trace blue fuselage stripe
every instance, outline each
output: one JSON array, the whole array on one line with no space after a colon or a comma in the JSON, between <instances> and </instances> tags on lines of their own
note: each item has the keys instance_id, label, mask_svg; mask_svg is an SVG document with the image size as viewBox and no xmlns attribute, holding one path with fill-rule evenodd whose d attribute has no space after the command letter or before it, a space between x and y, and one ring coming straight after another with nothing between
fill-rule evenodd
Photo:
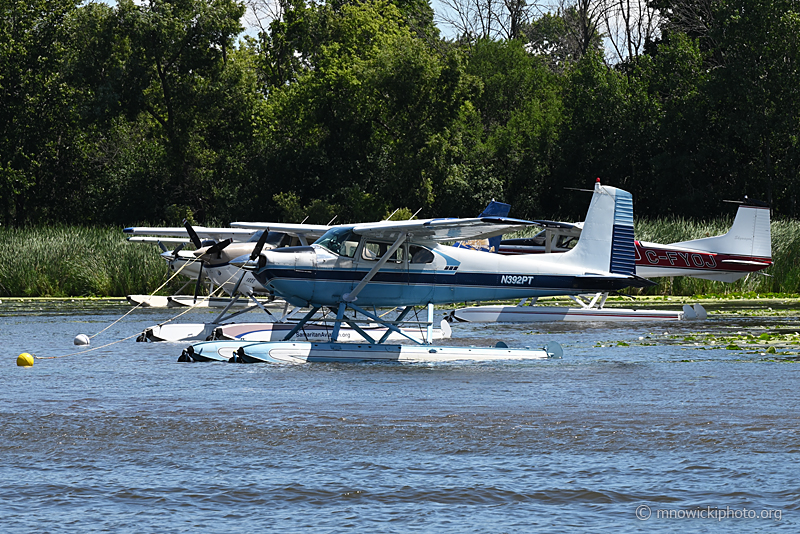
<instances>
[{"instance_id":1,"label":"blue fuselage stripe","mask_svg":"<svg viewBox=\"0 0 800 534\"><path fill-rule=\"evenodd\" d=\"M365 305L412 305L431 302L440 304L467 301L522 298L530 296L550 296L620 289L628 285L628 281L604 278L578 277L566 275L531 275L465 272L457 271L420 272L398 270L378 272L358 295L358 303ZM255 274L257 279L295 304L306 303L329 305L351 290L366 274L366 270L319 269L315 271L287 269L269 267Z\"/></svg>"}]
</instances>

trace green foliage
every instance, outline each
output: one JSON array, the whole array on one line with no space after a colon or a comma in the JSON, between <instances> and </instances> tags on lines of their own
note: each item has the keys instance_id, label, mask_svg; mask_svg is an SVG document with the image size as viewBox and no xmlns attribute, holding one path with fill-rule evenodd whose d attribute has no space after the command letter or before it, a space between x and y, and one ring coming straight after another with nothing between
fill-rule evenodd
<instances>
[{"instance_id":1,"label":"green foliage","mask_svg":"<svg viewBox=\"0 0 800 534\"><path fill-rule=\"evenodd\" d=\"M447 127L458 115L470 88L457 57L449 57L444 61L407 27L399 10L391 3L377 1L335 6L300 7L298 12L285 19L322 29L312 42L303 42L299 63L292 60L292 68L271 68L265 77L276 71L291 72L295 82L272 87L268 101L268 122L273 125L267 142L266 165L272 172L260 184L261 190L287 192L286 176L296 176L290 187L304 205L315 199L338 206L345 216L380 216L388 205L414 205L428 210L436 200L437 185L444 180L447 167L437 149L448 136ZM268 47L265 57L278 57L283 51ZM286 22L279 28L286 33L295 28ZM279 43L272 41L262 45L275 48Z\"/></svg>"},{"instance_id":2,"label":"green foliage","mask_svg":"<svg viewBox=\"0 0 800 534\"><path fill-rule=\"evenodd\" d=\"M154 245L127 242L119 228L99 228L57 226L32 229L0 229L0 292L3 296L34 297L101 296L124 296L128 294L147 294L166 281L168 275L164 261L158 255L158 248Z\"/></svg>"},{"instance_id":3,"label":"green foliage","mask_svg":"<svg viewBox=\"0 0 800 534\"><path fill-rule=\"evenodd\" d=\"M651 3L663 16L659 39L646 45L646 53L609 67L604 61L596 21L579 5L544 15L520 29L525 39L443 41L434 26L432 7L426 0L281 1L281 13L262 34L237 41L244 6L234 0L121 0L116 5L70 0L16 0L4 3L0 20L0 221L7 226L49 223L104 224L171 223L187 213L199 222L243 220L375 220L403 205L421 217L474 215L492 198L511 203L514 216L532 218L581 218L586 206L564 187L587 188L596 178L631 191L639 214L693 218L725 214L722 200L749 196L770 201L777 216L797 217L797 193L800 183L800 84L796 83L800 53L800 10L795 0L724 0L710 3L707 10L682 10L671 0Z\"/></svg>"},{"instance_id":4,"label":"green foliage","mask_svg":"<svg viewBox=\"0 0 800 534\"><path fill-rule=\"evenodd\" d=\"M407 220L412 220L413 214L410 209L404 208L399 208L391 213L386 213L382 220L400 221Z\"/></svg>"},{"instance_id":5,"label":"green foliage","mask_svg":"<svg viewBox=\"0 0 800 534\"><path fill-rule=\"evenodd\" d=\"M551 69L557 72L563 72L565 68L582 58L588 52L602 52L602 35L597 27L598 20L592 20L584 16L585 12L579 11L576 4L568 7L563 12L560 8L556 13L545 13L536 19L523 25L521 32L527 42L527 46L534 54L543 58Z\"/></svg>"},{"instance_id":6,"label":"green foliage","mask_svg":"<svg viewBox=\"0 0 800 534\"><path fill-rule=\"evenodd\" d=\"M0 19L0 208L5 224L19 224L31 219L50 220L63 215L63 201L72 196L71 183L62 176L71 166L81 141L73 106L73 89L64 82L61 67L69 39L65 23L76 8L75 0L22 0L3 3Z\"/></svg>"}]
</instances>

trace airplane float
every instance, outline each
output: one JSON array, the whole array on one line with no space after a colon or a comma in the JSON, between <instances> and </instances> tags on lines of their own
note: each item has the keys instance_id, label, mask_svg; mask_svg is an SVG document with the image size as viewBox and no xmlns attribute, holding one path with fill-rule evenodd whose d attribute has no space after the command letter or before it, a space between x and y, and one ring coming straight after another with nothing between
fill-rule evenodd
<instances>
[{"instance_id":1,"label":"airplane float","mask_svg":"<svg viewBox=\"0 0 800 534\"><path fill-rule=\"evenodd\" d=\"M634 241L636 274L645 278L684 276L727 282L732 282L771 266L770 210L766 204L747 199L739 205L733 224L727 233L723 235L667 244ZM693 306L685 305L680 312L649 310L633 310L603 307L609 293L600 292L593 295L573 296L573 300L581 307L529 306L527 299L514 306L475 306L458 309L451 313L450 319L458 321L485 322L592 321L705 319L707 313L698 303ZM502 240L496 250L499 254L512 256L534 254L564 253L579 243L582 235L583 223L570 223L551 221L536 221L544 230L532 237Z\"/></svg>"},{"instance_id":2,"label":"airplane float","mask_svg":"<svg viewBox=\"0 0 800 534\"><path fill-rule=\"evenodd\" d=\"M496 348L431 347L428 340L409 339L413 345L387 344L388 333L375 340L359 326L365 322L382 324L390 331L404 335L399 327L416 306L428 307L430 329L433 305L468 301L508 299L619 290L628 287L645 287L654 283L635 275L632 196L627 192L597 182L583 229L583 239L565 254L508 256L449 246L443 243L461 240L491 238L534 224L529 221L490 216L467 219L435 219L344 225L332 228L312 245L261 251L257 257L245 256L231 262L252 272L265 289L279 295L292 305L311 309L283 339L288 340L323 307L336 312L330 343L280 341L245 344L235 341L198 343L187 348L181 356L181 360L228 359L245 362L370 361L374 360L415 361L474 359L522 359L560 356L561 347L555 343L541 350ZM343 324L355 329L367 342L362 344L337 342ZM402 308L397 318L385 319L374 310L379 307Z\"/></svg>"}]
</instances>

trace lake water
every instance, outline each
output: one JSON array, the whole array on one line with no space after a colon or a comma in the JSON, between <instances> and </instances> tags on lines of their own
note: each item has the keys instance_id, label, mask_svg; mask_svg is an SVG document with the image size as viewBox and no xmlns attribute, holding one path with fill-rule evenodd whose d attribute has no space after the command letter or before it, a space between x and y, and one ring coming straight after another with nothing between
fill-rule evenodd
<instances>
[{"instance_id":1,"label":"lake water","mask_svg":"<svg viewBox=\"0 0 800 534\"><path fill-rule=\"evenodd\" d=\"M94 334L131 309L122 303L9 304L0 304L0 338L5 366L0 383L0 531L5 532L358 532L800 532L800 370L795 355L707 348L677 341L690 332L760 332L800 328L799 317L753 318L712 317L706 322L632 324L453 325L453 344L539 346L552 339L564 345L564 359L521 362L422 364L311 364L295 366L177 363L183 344L137 343L132 339L84 354L37 361L32 368L16 367L16 356L25 351L41 357L67 355L77 350L71 342L78 333ZM93 347L127 337L178 312L139 309L93 341ZM180 318L188 322L211 320L215 312L194 311Z\"/></svg>"}]
</instances>

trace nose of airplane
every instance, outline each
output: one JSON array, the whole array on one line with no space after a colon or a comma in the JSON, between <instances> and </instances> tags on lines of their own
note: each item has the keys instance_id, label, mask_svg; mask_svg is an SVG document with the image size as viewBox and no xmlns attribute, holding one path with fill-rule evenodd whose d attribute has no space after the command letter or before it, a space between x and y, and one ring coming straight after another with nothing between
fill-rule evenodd
<instances>
[{"instance_id":1,"label":"nose of airplane","mask_svg":"<svg viewBox=\"0 0 800 534\"><path fill-rule=\"evenodd\" d=\"M201 258L208 258L219 254L227 247L233 242L233 239L229 238L217 243L213 244L209 246L201 247L193 252L196 257Z\"/></svg>"},{"instance_id":2,"label":"nose of airplane","mask_svg":"<svg viewBox=\"0 0 800 534\"><path fill-rule=\"evenodd\" d=\"M250 255L246 254L230 260L230 265L247 270L254 270L258 267L256 261L250 259Z\"/></svg>"}]
</instances>

